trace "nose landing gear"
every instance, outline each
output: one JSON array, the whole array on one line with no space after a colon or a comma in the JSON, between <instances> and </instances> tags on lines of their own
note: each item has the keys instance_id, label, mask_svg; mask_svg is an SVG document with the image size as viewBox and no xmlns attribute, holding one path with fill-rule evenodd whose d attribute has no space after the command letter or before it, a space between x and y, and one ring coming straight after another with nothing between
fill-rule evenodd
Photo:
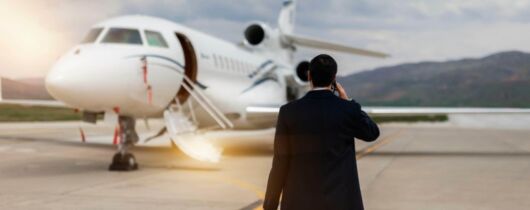
<instances>
[{"instance_id":1,"label":"nose landing gear","mask_svg":"<svg viewBox=\"0 0 530 210\"><path fill-rule=\"evenodd\" d=\"M137 133L135 129L135 119L130 117L120 116L119 118L120 134L119 132L120 138L120 143L118 146L118 152L115 154L109 167L109 171L130 171L138 169L138 164L133 154L128 152L129 148L133 146L138 142L139 138Z\"/></svg>"},{"instance_id":2,"label":"nose landing gear","mask_svg":"<svg viewBox=\"0 0 530 210\"><path fill-rule=\"evenodd\" d=\"M133 154L129 153L122 154L118 152L113 157L111 165L109 167L109 171L129 171L136 170L138 169L138 165L135 158Z\"/></svg>"}]
</instances>

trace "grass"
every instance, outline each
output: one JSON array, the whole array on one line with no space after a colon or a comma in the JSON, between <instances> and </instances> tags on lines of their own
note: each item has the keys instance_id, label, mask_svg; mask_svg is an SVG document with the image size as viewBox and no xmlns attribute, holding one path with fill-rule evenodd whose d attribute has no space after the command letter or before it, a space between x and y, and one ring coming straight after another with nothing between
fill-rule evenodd
<instances>
[{"instance_id":1,"label":"grass","mask_svg":"<svg viewBox=\"0 0 530 210\"><path fill-rule=\"evenodd\" d=\"M444 122L448 120L448 116L446 115L421 115L419 116L402 116L384 117L380 116L376 117L372 117L373 120L378 123L393 122Z\"/></svg>"},{"instance_id":2,"label":"grass","mask_svg":"<svg viewBox=\"0 0 530 210\"><path fill-rule=\"evenodd\" d=\"M24 122L47 121L70 121L81 120L81 114L76 112L71 109L60 108L38 107L28 107L16 105L0 105L0 122Z\"/></svg>"}]
</instances>

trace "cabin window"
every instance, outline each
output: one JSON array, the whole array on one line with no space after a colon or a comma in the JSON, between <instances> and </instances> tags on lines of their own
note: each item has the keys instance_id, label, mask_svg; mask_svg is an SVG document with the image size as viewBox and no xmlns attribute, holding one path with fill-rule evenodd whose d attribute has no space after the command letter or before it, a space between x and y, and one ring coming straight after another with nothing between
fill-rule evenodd
<instances>
[{"instance_id":1,"label":"cabin window","mask_svg":"<svg viewBox=\"0 0 530 210\"><path fill-rule=\"evenodd\" d=\"M217 67L218 67L218 59L216 55L217 54L213 54L214 66Z\"/></svg>"},{"instance_id":2,"label":"cabin window","mask_svg":"<svg viewBox=\"0 0 530 210\"><path fill-rule=\"evenodd\" d=\"M223 67L224 69L223 59L222 61L222 56L220 55L218 55L218 62L219 66L218 67L222 69Z\"/></svg>"},{"instance_id":3,"label":"cabin window","mask_svg":"<svg viewBox=\"0 0 530 210\"><path fill-rule=\"evenodd\" d=\"M239 61L237 61L237 69L238 73L242 73L243 69L242 68L241 62Z\"/></svg>"},{"instance_id":4,"label":"cabin window","mask_svg":"<svg viewBox=\"0 0 530 210\"><path fill-rule=\"evenodd\" d=\"M220 65L222 69L225 69L227 65L225 58L222 56L220 56L220 64L222 65Z\"/></svg>"},{"instance_id":5,"label":"cabin window","mask_svg":"<svg viewBox=\"0 0 530 210\"><path fill-rule=\"evenodd\" d=\"M104 28L95 28L91 29L82 41L81 43L92 43L96 41L103 29Z\"/></svg>"},{"instance_id":6,"label":"cabin window","mask_svg":"<svg viewBox=\"0 0 530 210\"><path fill-rule=\"evenodd\" d=\"M251 72L252 70L252 65L248 63L245 63L246 68L246 72L247 74Z\"/></svg>"},{"instance_id":7,"label":"cabin window","mask_svg":"<svg viewBox=\"0 0 530 210\"><path fill-rule=\"evenodd\" d=\"M110 28L103 40L102 39L102 43L122 43L127 44L142 45L142 40L139 31L135 29L115 28Z\"/></svg>"},{"instance_id":8,"label":"cabin window","mask_svg":"<svg viewBox=\"0 0 530 210\"><path fill-rule=\"evenodd\" d=\"M245 62L243 63L244 73L248 73L249 70L248 63Z\"/></svg>"},{"instance_id":9,"label":"cabin window","mask_svg":"<svg viewBox=\"0 0 530 210\"><path fill-rule=\"evenodd\" d=\"M240 61L237 61L237 69L238 73L242 73L243 69L242 71L242 66Z\"/></svg>"},{"instance_id":10,"label":"cabin window","mask_svg":"<svg viewBox=\"0 0 530 210\"><path fill-rule=\"evenodd\" d=\"M168 44L167 43L161 34L161 33L153 31L146 30L145 33L148 45L150 46L159 47L168 48Z\"/></svg>"},{"instance_id":11,"label":"cabin window","mask_svg":"<svg viewBox=\"0 0 530 210\"><path fill-rule=\"evenodd\" d=\"M236 61L235 63L234 59L230 58L228 59L230 63L231 64L229 64L232 71L236 71Z\"/></svg>"}]
</instances>

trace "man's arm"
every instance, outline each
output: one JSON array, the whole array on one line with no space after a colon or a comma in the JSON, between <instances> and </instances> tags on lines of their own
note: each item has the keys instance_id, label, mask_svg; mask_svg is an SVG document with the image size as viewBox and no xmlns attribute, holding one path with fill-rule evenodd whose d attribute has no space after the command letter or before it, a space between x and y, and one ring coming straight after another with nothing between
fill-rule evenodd
<instances>
[{"instance_id":1,"label":"man's arm","mask_svg":"<svg viewBox=\"0 0 530 210\"><path fill-rule=\"evenodd\" d=\"M354 137L359 139L364 140L369 142L374 141L379 137L380 133L379 129L377 125L361 108L360 104L359 104L353 100L351 100L353 107L355 113L356 123L355 122L357 128ZM350 100L345 90L340 83L336 83L336 86L339 93L339 97L345 100Z\"/></svg>"},{"instance_id":2,"label":"man's arm","mask_svg":"<svg viewBox=\"0 0 530 210\"><path fill-rule=\"evenodd\" d=\"M274 143L274 153L272 167L269 176L265 198L263 206L264 210L276 210L278 207L280 195L282 191L286 178L288 170L289 164L289 147L287 127L285 123L283 107L280 110L277 122Z\"/></svg>"},{"instance_id":3,"label":"man's arm","mask_svg":"<svg viewBox=\"0 0 530 210\"><path fill-rule=\"evenodd\" d=\"M357 111L359 112L357 124L358 128L355 133L355 137L362 140L369 142L374 141L379 137L380 133L379 129L377 125L365 112L360 109L360 105L356 102L352 100L352 103L356 103L356 107L359 107Z\"/></svg>"}]
</instances>

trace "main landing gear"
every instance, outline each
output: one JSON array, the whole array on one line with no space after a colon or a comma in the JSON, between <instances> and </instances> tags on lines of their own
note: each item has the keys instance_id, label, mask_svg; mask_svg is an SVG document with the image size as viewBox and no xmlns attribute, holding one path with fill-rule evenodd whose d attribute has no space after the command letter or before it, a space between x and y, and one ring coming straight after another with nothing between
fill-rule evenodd
<instances>
[{"instance_id":1,"label":"main landing gear","mask_svg":"<svg viewBox=\"0 0 530 210\"><path fill-rule=\"evenodd\" d=\"M119 130L120 142L118 146L118 152L115 154L109 167L109 171L130 171L138 169L138 165L135 158L133 154L128 152L129 148L133 146L138 142L139 138L136 132L135 127L135 119L130 117L120 116L119 119L119 124L120 128Z\"/></svg>"}]
</instances>

